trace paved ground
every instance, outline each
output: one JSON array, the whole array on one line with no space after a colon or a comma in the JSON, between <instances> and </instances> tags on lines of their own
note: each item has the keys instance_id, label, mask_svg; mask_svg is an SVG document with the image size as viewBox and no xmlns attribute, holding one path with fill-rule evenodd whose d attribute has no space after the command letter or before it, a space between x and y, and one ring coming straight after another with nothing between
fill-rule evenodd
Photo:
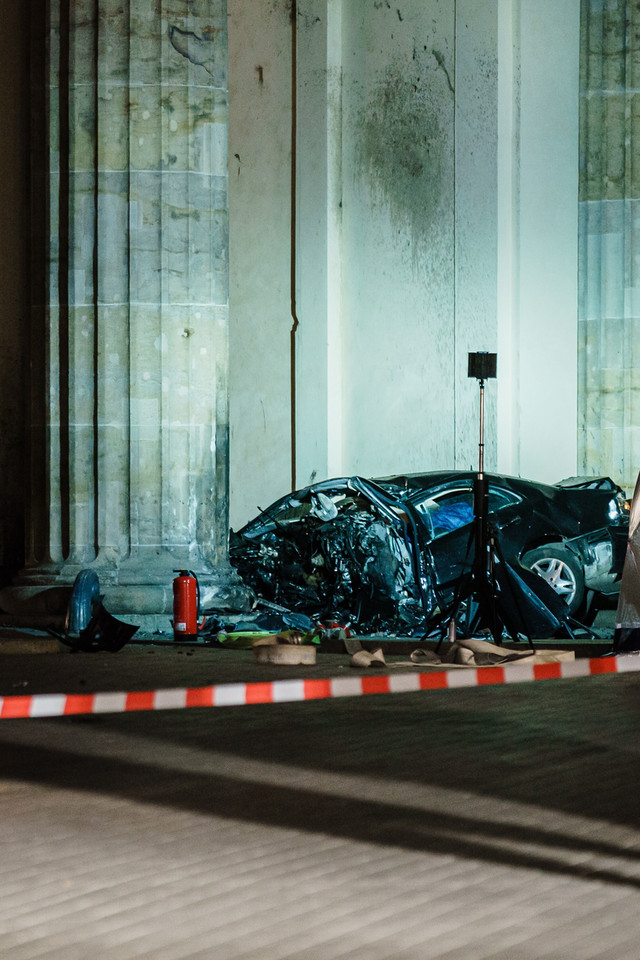
<instances>
[{"instance_id":1,"label":"paved ground","mask_svg":"<svg viewBox=\"0 0 640 960\"><path fill-rule=\"evenodd\" d=\"M640 676L630 674L540 683L298 703L37 720L0 720L0 808L4 857L0 862L0 955L3 960L339 960L621 960L640 956ZM217 682L274 668L253 666L246 654L164 647L127 648L116 654L0 656L0 694L78 689L146 687ZM345 657L320 654L318 671L349 671Z\"/></svg>"}]
</instances>

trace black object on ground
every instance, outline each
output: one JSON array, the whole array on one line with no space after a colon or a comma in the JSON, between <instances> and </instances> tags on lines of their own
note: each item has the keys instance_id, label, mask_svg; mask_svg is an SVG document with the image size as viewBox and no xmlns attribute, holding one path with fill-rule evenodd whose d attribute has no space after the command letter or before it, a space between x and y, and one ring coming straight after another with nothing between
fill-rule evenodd
<instances>
[{"instance_id":1,"label":"black object on ground","mask_svg":"<svg viewBox=\"0 0 640 960\"><path fill-rule=\"evenodd\" d=\"M138 630L138 626L126 623L115 618L104 607L100 593L99 579L95 571L87 569L80 571L75 579L66 619L64 636L58 635L59 639L74 652L79 651L86 652L105 651L116 652L124 646Z\"/></svg>"}]
</instances>

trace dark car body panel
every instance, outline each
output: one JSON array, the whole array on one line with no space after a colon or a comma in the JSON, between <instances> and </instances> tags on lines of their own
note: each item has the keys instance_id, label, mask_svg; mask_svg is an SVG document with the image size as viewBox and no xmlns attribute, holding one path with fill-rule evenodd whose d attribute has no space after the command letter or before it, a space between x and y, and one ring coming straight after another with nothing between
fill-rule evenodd
<instances>
[{"instance_id":1,"label":"dark car body panel","mask_svg":"<svg viewBox=\"0 0 640 960\"><path fill-rule=\"evenodd\" d=\"M572 479L553 486L517 478L487 474L491 525L497 534L502 552L510 563L520 562L525 553L545 543L561 542L579 558L585 569L587 587L605 593L616 593L626 547L627 525L624 521L614 525L608 515L608 507L613 497L625 495L610 478ZM469 472L448 473L434 472L426 474L385 478L378 482L384 489L418 506L426 494L442 493L454 487L467 486L471 504L473 484L476 474ZM441 583L449 583L459 577L469 565L471 552L468 547L470 528L466 526L430 542ZM492 503L493 490L509 491L519 500L494 510ZM603 557L602 543L606 548L607 557Z\"/></svg>"}]
</instances>

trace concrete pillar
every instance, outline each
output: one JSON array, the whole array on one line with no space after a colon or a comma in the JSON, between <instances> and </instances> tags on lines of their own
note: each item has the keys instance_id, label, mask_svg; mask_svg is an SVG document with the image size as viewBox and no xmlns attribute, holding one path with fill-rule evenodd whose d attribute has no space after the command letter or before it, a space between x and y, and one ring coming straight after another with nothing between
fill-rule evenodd
<instances>
[{"instance_id":1,"label":"concrete pillar","mask_svg":"<svg viewBox=\"0 0 640 960\"><path fill-rule=\"evenodd\" d=\"M47 43L49 152L48 231L41 299L34 309L34 396L28 565L1 604L10 611L21 601L47 601L73 582L78 570L89 567L97 571L109 611L130 618L170 613L173 569L187 567L198 573L206 605L242 609L249 595L228 564L228 390L227 68L226 0L50 0Z\"/></svg>"},{"instance_id":2,"label":"concrete pillar","mask_svg":"<svg viewBox=\"0 0 640 960\"><path fill-rule=\"evenodd\" d=\"M497 182L498 470L550 483L576 474L577 278L578 103L580 0L498 0L498 129Z\"/></svg>"}]
</instances>

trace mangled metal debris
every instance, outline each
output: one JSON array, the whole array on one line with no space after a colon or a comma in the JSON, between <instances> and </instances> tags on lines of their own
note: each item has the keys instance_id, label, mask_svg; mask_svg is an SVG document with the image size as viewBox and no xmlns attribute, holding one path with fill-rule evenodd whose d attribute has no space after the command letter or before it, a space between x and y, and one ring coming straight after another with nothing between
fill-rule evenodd
<instances>
[{"instance_id":1,"label":"mangled metal debris","mask_svg":"<svg viewBox=\"0 0 640 960\"><path fill-rule=\"evenodd\" d=\"M258 594L289 608L342 623L350 621L372 629L383 629L388 622L402 623L406 632L421 623L424 616L424 605L419 586L420 580L427 586L427 578L415 568L416 553L407 540L406 521L399 516L389 498L366 481L351 477L322 490L322 485L308 488L281 501L231 538L230 557L242 577ZM435 596L429 595L428 605L435 604Z\"/></svg>"}]
</instances>

